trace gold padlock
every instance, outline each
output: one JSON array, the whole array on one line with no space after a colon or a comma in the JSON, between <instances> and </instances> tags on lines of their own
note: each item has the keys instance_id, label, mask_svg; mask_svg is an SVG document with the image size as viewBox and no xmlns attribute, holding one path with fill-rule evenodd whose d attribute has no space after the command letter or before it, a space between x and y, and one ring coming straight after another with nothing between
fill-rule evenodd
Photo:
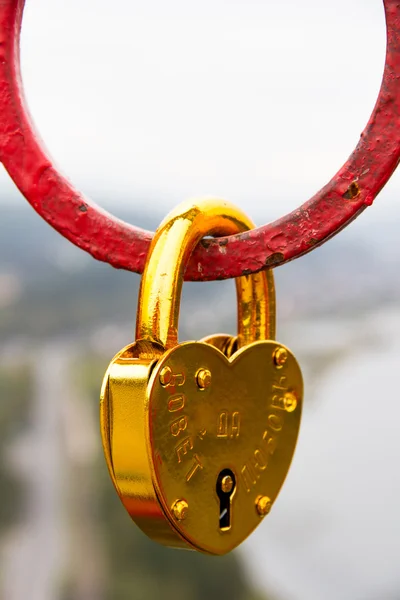
<instances>
[{"instance_id":1,"label":"gold padlock","mask_svg":"<svg viewBox=\"0 0 400 600\"><path fill-rule=\"evenodd\" d=\"M236 282L238 303L238 337L216 335L199 342L178 343L178 322L180 298L185 268L195 245L206 235L228 235L249 229L254 226L241 211L226 202L205 199L182 204L165 219L157 231L151 245L140 289L135 342L118 353L111 363L104 378L101 395L101 428L104 450L111 478L125 507L135 522L148 536L165 545L196 550L215 555L224 554L239 545L269 512L285 479L294 453L301 417L303 386L300 368L292 353L275 340L275 293L272 271L239 277Z\"/></svg>"}]
</instances>

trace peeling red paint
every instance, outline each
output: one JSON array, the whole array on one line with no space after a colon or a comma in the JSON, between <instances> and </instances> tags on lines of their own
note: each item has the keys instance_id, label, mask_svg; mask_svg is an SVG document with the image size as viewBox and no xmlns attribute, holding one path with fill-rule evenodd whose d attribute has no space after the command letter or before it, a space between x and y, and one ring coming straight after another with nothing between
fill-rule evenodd
<instances>
[{"instance_id":1,"label":"peeling red paint","mask_svg":"<svg viewBox=\"0 0 400 600\"><path fill-rule=\"evenodd\" d=\"M194 280L224 279L259 270L269 266L277 266L294 259L317 247L337 233L358 216L375 198L397 167L400 157L400 5L397 0L384 0L387 26L387 53L383 82L376 106L355 150L346 163L326 186L298 209L278 220L248 233L210 241L199 245L187 270L186 278ZM152 234L121 221L94 204L77 191L67 179L56 170L35 129L25 104L20 73L19 40L24 0L0 0L0 158L15 183L36 211L60 233L99 260L108 262L115 267L142 273Z\"/></svg>"}]
</instances>

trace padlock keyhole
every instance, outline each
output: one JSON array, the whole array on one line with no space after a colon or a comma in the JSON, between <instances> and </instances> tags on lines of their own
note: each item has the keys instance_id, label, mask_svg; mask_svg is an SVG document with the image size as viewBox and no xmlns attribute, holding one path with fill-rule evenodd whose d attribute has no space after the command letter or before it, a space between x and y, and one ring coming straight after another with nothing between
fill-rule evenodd
<instances>
[{"instance_id":1,"label":"padlock keyhole","mask_svg":"<svg viewBox=\"0 0 400 600\"><path fill-rule=\"evenodd\" d=\"M218 476L216 490L220 501L219 512L219 526L221 531L226 531L230 529L231 525L231 506L236 487L236 481L234 473L229 469L223 469Z\"/></svg>"}]
</instances>

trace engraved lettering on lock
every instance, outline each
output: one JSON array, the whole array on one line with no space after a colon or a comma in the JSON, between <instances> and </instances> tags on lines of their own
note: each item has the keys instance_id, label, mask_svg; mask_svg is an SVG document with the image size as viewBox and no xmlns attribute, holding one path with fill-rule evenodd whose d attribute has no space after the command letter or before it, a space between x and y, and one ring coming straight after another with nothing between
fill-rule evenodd
<instances>
[{"instance_id":1,"label":"engraved lettering on lock","mask_svg":"<svg viewBox=\"0 0 400 600\"><path fill-rule=\"evenodd\" d=\"M189 482L198 471L203 469L203 465L198 455L194 453L193 459L194 457L194 463L188 472L186 476L186 480L189 484Z\"/></svg>"},{"instance_id":2,"label":"engraved lettering on lock","mask_svg":"<svg viewBox=\"0 0 400 600\"><path fill-rule=\"evenodd\" d=\"M177 374L173 374L171 381L170 386L179 387L184 385L186 380L186 377L184 373L175 373Z\"/></svg>"},{"instance_id":3,"label":"engraved lettering on lock","mask_svg":"<svg viewBox=\"0 0 400 600\"><path fill-rule=\"evenodd\" d=\"M272 413L268 416L268 425L273 431L278 433L282 431L283 427L283 420L279 415Z\"/></svg>"},{"instance_id":4,"label":"engraved lettering on lock","mask_svg":"<svg viewBox=\"0 0 400 600\"><path fill-rule=\"evenodd\" d=\"M251 458L252 464L253 467L257 478L261 477L262 472L266 470L268 465L268 460L266 456L264 454L261 449L257 448L254 452L254 456Z\"/></svg>"},{"instance_id":5,"label":"engraved lettering on lock","mask_svg":"<svg viewBox=\"0 0 400 600\"><path fill-rule=\"evenodd\" d=\"M247 463L242 467L241 472L241 476L247 493L251 493L250 492L253 486L257 483L257 479L252 471L251 466Z\"/></svg>"},{"instance_id":6,"label":"engraved lettering on lock","mask_svg":"<svg viewBox=\"0 0 400 600\"><path fill-rule=\"evenodd\" d=\"M286 411L285 398L284 398L286 391L287 393L288 388L285 384L287 379L286 377L280 377L278 383L273 384L272 388L275 393L272 398L271 406L276 409Z\"/></svg>"},{"instance_id":7,"label":"engraved lettering on lock","mask_svg":"<svg viewBox=\"0 0 400 600\"><path fill-rule=\"evenodd\" d=\"M284 396L276 395L274 395L272 399L272 403L271 404L273 408L279 410L286 411L285 403L285 399Z\"/></svg>"},{"instance_id":8,"label":"engraved lettering on lock","mask_svg":"<svg viewBox=\"0 0 400 600\"><path fill-rule=\"evenodd\" d=\"M257 481L268 468L268 456L273 456L276 450L278 442L278 434L282 431L284 422L280 415L274 413L270 413L267 418L267 422L269 429L265 430L262 437L263 447L256 447L252 456L248 458L241 471L242 480L247 493L250 493L251 489L256 485Z\"/></svg>"},{"instance_id":9,"label":"engraved lettering on lock","mask_svg":"<svg viewBox=\"0 0 400 600\"><path fill-rule=\"evenodd\" d=\"M231 429L231 433L230 435L231 439L238 438L239 438L240 432L240 413L237 411L232 414L232 419L231 424L232 422Z\"/></svg>"},{"instance_id":10,"label":"engraved lettering on lock","mask_svg":"<svg viewBox=\"0 0 400 600\"><path fill-rule=\"evenodd\" d=\"M248 459L244 465L241 470L242 479L244 483L247 493L251 492L252 487L254 487L261 476L268 466L268 459L264 453L260 448L256 448L252 456Z\"/></svg>"},{"instance_id":11,"label":"engraved lettering on lock","mask_svg":"<svg viewBox=\"0 0 400 600\"><path fill-rule=\"evenodd\" d=\"M160 382L164 388L172 388L179 387L184 385L186 380L185 374L183 372L177 373L173 372L170 367L166 366L162 370L160 374Z\"/></svg>"},{"instance_id":12,"label":"engraved lettering on lock","mask_svg":"<svg viewBox=\"0 0 400 600\"><path fill-rule=\"evenodd\" d=\"M267 449L268 454L272 456L275 452L277 447L278 439L276 436L272 436L268 430L266 430L263 435L263 441L266 443Z\"/></svg>"},{"instance_id":13,"label":"engraved lettering on lock","mask_svg":"<svg viewBox=\"0 0 400 600\"><path fill-rule=\"evenodd\" d=\"M203 430L200 430L198 434L197 434L201 441L203 441L205 436L206 436L207 432L207 430L205 429L201 429Z\"/></svg>"},{"instance_id":14,"label":"engraved lettering on lock","mask_svg":"<svg viewBox=\"0 0 400 600\"><path fill-rule=\"evenodd\" d=\"M240 412L235 411L231 414L226 411L222 411L218 418L218 422L217 437L220 439L232 439L239 438L240 434L240 425L241 419Z\"/></svg>"},{"instance_id":15,"label":"engraved lettering on lock","mask_svg":"<svg viewBox=\"0 0 400 600\"><path fill-rule=\"evenodd\" d=\"M220 438L227 438L228 436L228 412L224 411L220 413L218 421L218 430L217 437Z\"/></svg>"},{"instance_id":16,"label":"engraved lettering on lock","mask_svg":"<svg viewBox=\"0 0 400 600\"><path fill-rule=\"evenodd\" d=\"M170 424L170 430L172 434L175 437L179 437L180 433L186 430L188 424L188 420L187 416L182 416L184 417L179 417L174 421Z\"/></svg>"},{"instance_id":17,"label":"engraved lettering on lock","mask_svg":"<svg viewBox=\"0 0 400 600\"><path fill-rule=\"evenodd\" d=\"M274 383L272 387L274 391L275 390L286 392L288 388L287 387L285 384L287 379L287 377L285 376L283 376L279 378L278 383Z\"/></svg>"},{"instance_id":18,"label":"engraved lettering on lock","mask_svg":"<svg viewBox=\"0 0 400 600\"><path fill-rule=\"evenodd\" d=\"M193 449L193 442L191 437L186 437L177 445L175 449L178 460L178 463L181 463L188 451Z\"/></svg>"},{"instance_id":19,"label":"engraved lettering on lock","mask_svg":"<svg viewBox=\"0 0 400 600\"><path fill-rule=\"evenodd\" d=\"M177 412L183 409L185 405L186 400L186 396L183 394L176 394L172 396L171 396L168 402L168 410L172 413Z\"/></svg>"}]
</instances>

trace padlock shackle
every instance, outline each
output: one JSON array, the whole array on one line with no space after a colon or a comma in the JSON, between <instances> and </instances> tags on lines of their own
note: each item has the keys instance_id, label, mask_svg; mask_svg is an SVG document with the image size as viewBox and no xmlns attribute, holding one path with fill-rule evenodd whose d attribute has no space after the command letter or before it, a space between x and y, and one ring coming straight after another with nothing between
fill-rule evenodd
<instances>
[{"instance_id":1,"label":"padlock shackle","mask_svg":"<svg viewBox=\"0 0 400 600\"><path fill-rule=\"evenodd\" d=\"M204 236L228 236L254 228L252 221L240 210L228 202L212 198L203 198L182 203L167 216L157 230L150 247L140 287L136 329L136 339L145 339L161 344L166 350L178 345L178 324L181 293L185 271L193 250ZM254 341L269 339L275 339L275 291L273 275L271 269L250 275L244 275L236 279L238 310L238 346L243 346ZM202 264L198 263L198 269L202 270Z\"/></svg>"}]
</instances>

